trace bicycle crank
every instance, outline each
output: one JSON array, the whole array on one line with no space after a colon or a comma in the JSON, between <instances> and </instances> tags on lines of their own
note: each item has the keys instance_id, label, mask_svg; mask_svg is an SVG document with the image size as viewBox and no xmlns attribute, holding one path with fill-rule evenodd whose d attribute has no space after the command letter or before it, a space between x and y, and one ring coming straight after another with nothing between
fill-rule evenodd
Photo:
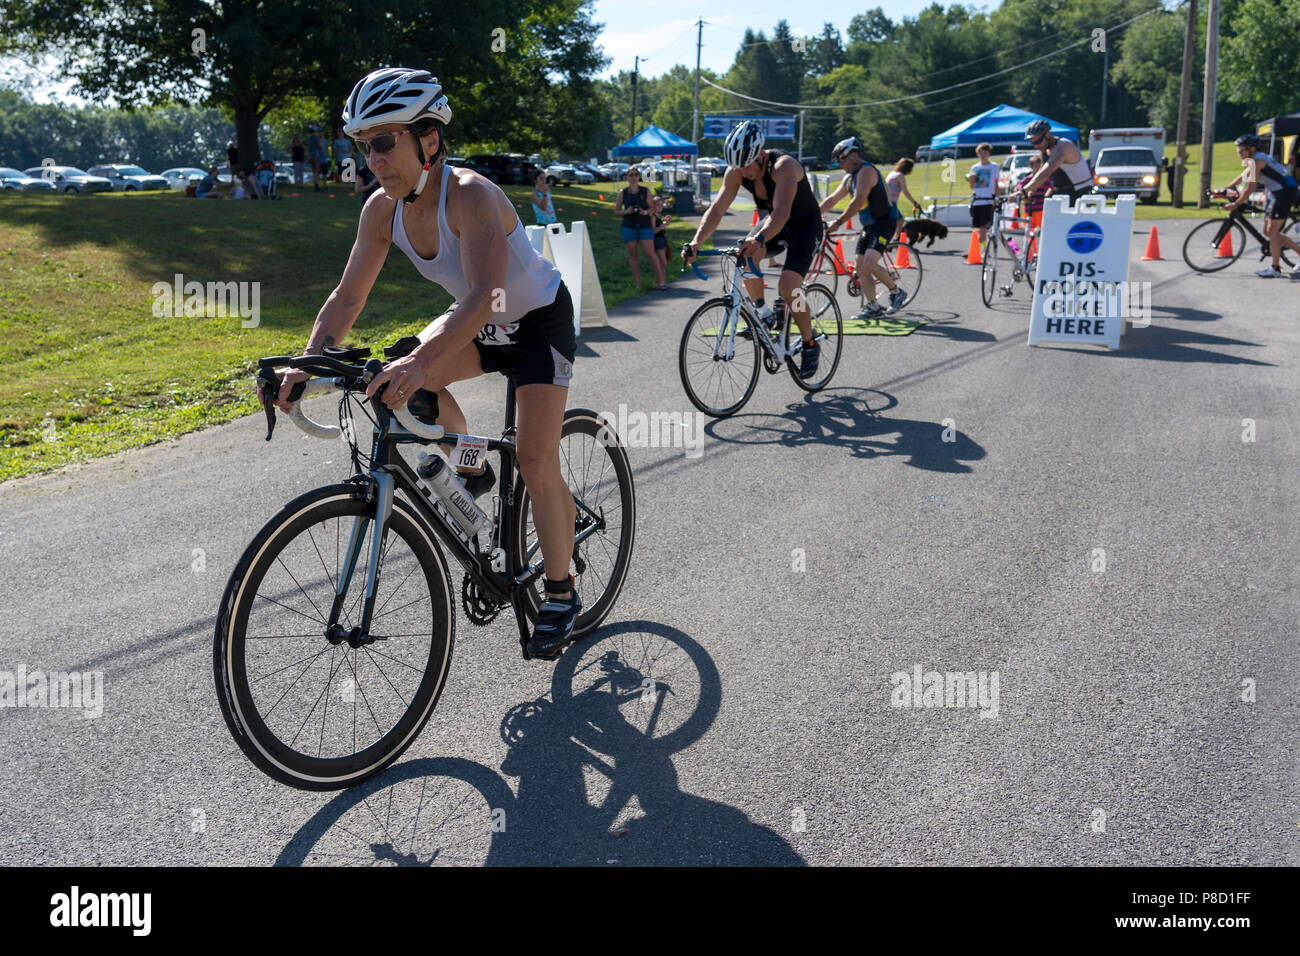
<instances>
[{"instance_id":1,"label":"bicycle crank","mask_svg":"<svg viewBox=\"0 0 1300 956\"><path fill-rule=\"evenodd\" d=\"M467 617L471 623L480 626L484 626L492 622L498 615L505 605L494 601L483 593L476 582L467 574L463 577L462 588L462 604Z\"/></svg>"}]
</instances>

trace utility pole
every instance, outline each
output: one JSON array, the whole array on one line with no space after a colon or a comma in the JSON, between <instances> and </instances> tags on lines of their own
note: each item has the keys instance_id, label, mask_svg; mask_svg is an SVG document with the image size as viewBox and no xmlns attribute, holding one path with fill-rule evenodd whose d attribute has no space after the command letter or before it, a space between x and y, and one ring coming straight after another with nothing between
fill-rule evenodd
<instances>
[{"instance_id":1,"label":"utility pole","mask_svg":"<svg viewBox=\"0 0 1300 956\"><path fill-rule=\"evenodd\" d=\"M1103 61L1103 70L1100 113L1100 122L1104 123L1106 117L1107 105L1108 72L1109 52L1109 46L1108 44L1103 47L1104 60Z\"/></svg>"},{"instance_id":2,"label":"utility pole","mask_svg":"<svg viewBox=\"0 0 1300 956\"><path fill-rule=\"evenodd\" d=\"M1188 7L1183 56L1183 64L1176 138L1177 143L1172 198L1173 208L1181 208L1183 204L1183 187L1186 162L1186 147L1188 120L1190 104L1190 84L1195 47L1194 43L1197 19L1197 0L1188 0Z\"/></svg>"},{"instance_id":3,"label":"utility pole","mask_svg":"<svg viewBox=\"0 0 1300 956\"><path fill-rule=\"evenodd\" d=\"M632 80L632 112L629 136L630 140L635 134L636 119L637 107L637 88L639 68L639 55L635 57L634 66L634 72Z\"/></svg>"},{"instance_id":4,"label":"utility pole","mask_svg":"<svg viewBox=\"0 0 1300 956\"><path fill-rule=\"evenodd\" d=\"M1197 208L1207 208L1209 204L1208 192L1211 187L1212 159L1217 93L1219 15L1219 0L1210 0L1207 12L1207 28L1205 74L1205 87L1203 104L1200 180L1200 191Z\"/></svg>"},{"instance_id":5,"label":"utility pole","mask_svg":"<svg viewBox=\"0 0 1300 956\"><path fill-rule=\"evenodd\" d=\"M692 173L696 170L698 158L699 126L699 107L700 69L702 45L702 30L704 22L701 16L698 20L697 51L697 61L695 71L693 117L692 132L692 142L697 145L697 152L692 158Z\"/></svg>"}]
</instances>

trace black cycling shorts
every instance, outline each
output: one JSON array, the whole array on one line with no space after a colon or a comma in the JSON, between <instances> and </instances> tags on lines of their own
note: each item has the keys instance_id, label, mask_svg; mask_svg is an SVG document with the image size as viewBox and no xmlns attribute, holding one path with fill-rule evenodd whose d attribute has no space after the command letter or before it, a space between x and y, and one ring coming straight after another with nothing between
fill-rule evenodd
<instances>
[{"instance_id":1,"label":"black cycling shorts","mask_svg":"<svg viewBox=\"0 0 1300 956\"><path fill-rule=\"evenodd\" d=\"M971 218L972 228L986 228L992 224L993 219L994 207L992 203L979 205L973 205L969 206Z\"/></svg>"},{"instance_id":2,"label":"black cycling shorts","mask_svg":"<svg viewBox=\"0 0 1300 956\"><path fill-rule=\"evenodd\" d=\"M856 254L860 256L871 250L883 253L895 234L899 221L892 218L888 218L875 221L864 227L857 241Z\"/></svg>"},{"instance_id":3,"label":"black cycling shorts","mask_svg":"<svg viewBox=\"0 0 1300 956\"><path fill-rule=\"evenodd\" d=\"M487 344L487 340L494 337L496 330L486 326L475 340L483 372L498 372L509 377L515 387L532 384L551 384L568 387L572 377L576 346L573 303L566 286L560 283L554 303L529 311L518 321L516 330L505 344Z\"/></svg>"},{"instance_id":4,"label":"black cycling shorts","mask_svg":"<svg viewBox=\"0 0 1300 956\"><path fill-rule=\"evenodd\" d=\"M1267 194L1264 210L1265 219L1285 219L1296 204L1300 188L1292 186L1283 188Z\"/></svg>"},{"instance_id":5,"label":"black cycling shorts","mask_svg":"<svg viewBox=\"0 0 1300 956\"><path fill-rule=\"evenodd\" d=\"M782 269L795 272L802 276L806 276L821 241L823 228L823 222L819 218L799 223L788 223L777 236L766 246L765 255L776 255L785 250L786 255Z\"/></svg>"}]
</instances>

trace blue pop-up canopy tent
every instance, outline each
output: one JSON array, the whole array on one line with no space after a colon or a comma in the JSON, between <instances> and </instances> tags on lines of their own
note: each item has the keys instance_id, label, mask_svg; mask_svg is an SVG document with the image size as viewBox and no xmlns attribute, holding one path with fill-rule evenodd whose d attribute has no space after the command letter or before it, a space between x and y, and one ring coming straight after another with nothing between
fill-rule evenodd
<instances>
[{"instance_id":1,"label":"blue pop-up canopy tent","mask_svg":"<svg viewBox=\"0 0 1300 956\"><path fill-rule=\"evenodd\" d=\"M698 154L697 145L657 126L650 125L635 136L611 150L611 156L690 155Z\"/></svg>"},{"instance_id":2,"label":"blue pop-up canopy tent","mask_svg":"<svg viewBox=\"0 0 1300 956\"><path fill-rule=\"evenodd\" d=\"M1004 104L1000 105L970 118L931 138L931 148L971 147L985 141L993 145L1028 145L1024 135L1025 127L1034 120L1043 119L1049 122L1053 136L1079 143L1079 132L1077 128L1071 127L1044 116Z\"/></svg>"}]
</instances>

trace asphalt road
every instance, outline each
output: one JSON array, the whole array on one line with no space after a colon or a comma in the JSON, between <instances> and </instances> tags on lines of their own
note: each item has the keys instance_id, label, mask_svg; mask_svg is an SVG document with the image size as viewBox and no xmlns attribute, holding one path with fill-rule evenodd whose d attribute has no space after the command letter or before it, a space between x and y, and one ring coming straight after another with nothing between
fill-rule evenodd
<instances>
[{"instance_id":1,"label":"asphalt road","mask_svg":"<svg viewBox=\"0 0 1300 956\"><path fill-rule=\"evenodd\" d=\"M429 725L398 765L372 783L340 794L299 793L264 778L233 745L214 698L211 666L213 619L226 577L254 532L292 495L346 475L344 450L284 427L267 446L259 416L51 476L0 485L0 667L104 673L103 715L91 720L70 709L0 709L0 846L8 863L124 864L353 863L1298 864L1297 733L1298 506L1300 283L1256 280L1245 262L1216 277L1192 276L1177 257L1187 223L1159 222L1166 262L1134 263L1131 280L1153 282L1152 325L1127 331L1120 351L1026 347L1026 291L985 310L962 229L926 256L926 284L908 315L928 323L908 338L852 337L831 388L807 397L782 373L766 377L741 415L708 425L698 458L679 448L633 448L639 511L637 548L627 586L605 629L554 665L520 660L512 621L473 629L461 615L449 684ZM612 311L610 326L584 334L570 403L608 411L690 411L675 370L678 338L691 309L717 286L688 278ZM891 674L982 671L989 695L983 708L902 707ZM498 429L504 388L497 377L455 387L476 431ZM599 675L608 654L666 686L651 737L646 699Z\"/></svg>"}]
</instances>

